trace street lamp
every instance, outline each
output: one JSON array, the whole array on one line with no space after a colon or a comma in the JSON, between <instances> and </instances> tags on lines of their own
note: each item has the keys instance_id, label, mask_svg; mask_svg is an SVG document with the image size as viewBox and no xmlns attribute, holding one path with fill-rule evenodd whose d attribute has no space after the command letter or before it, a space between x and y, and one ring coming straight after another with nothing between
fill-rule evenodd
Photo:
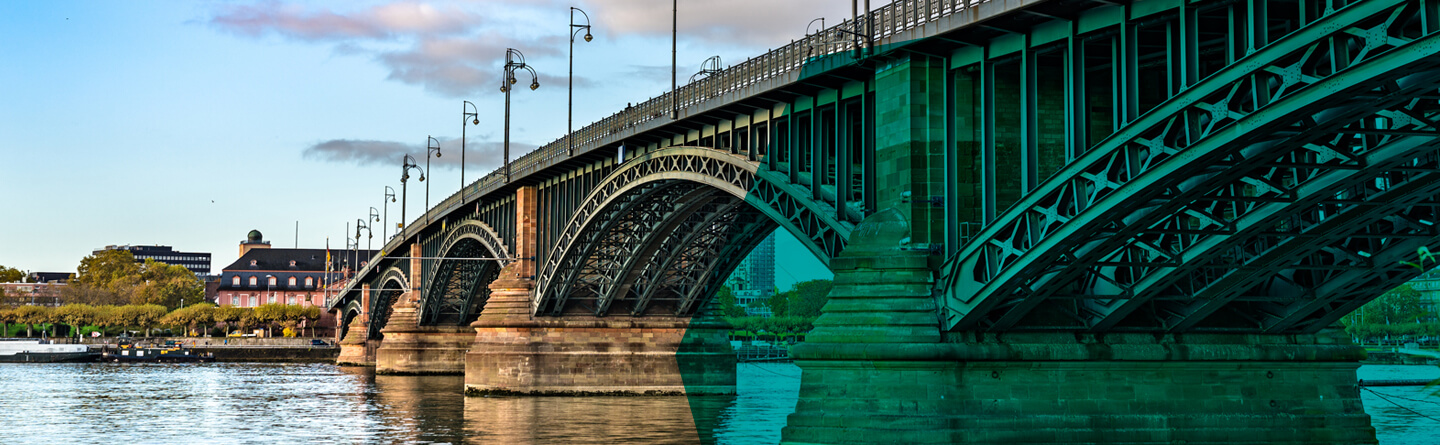
<instances>
[{"instance_id":1,"label":"street lamp","mask_svg":"<svg viewBox=\"0 0 1440 445\"><path fill-rule=\"evenodd\" d=\"M430 154L433 153L436 158L440 157L440 148L438 140L432 137L427 135L427 163L424 171L430 171ZM429 183L426 183L426 188L425 208L427 216L427 225L430 221L429 214ZM419 181L424 182L423 174ZM357 237L357 245L358 243L358 235Z\"/></svg>"},{"instance_id":2,"label":"street lamp","mask_svg":"<svg viewBox=\"0 0 1440 445\"><path fill-rule=\"evenodd\" d=\"M690 77L689 82L692 83L698 78L707 78L723 71L721 67L722 62L720 56L716 55L709 58L702 62L700 71Z\"/></svg>"},{"instance_id":3,"label":"street lamp","mask_svg":"<svg viewBox=\"0 0 1440 445\"><path fill-rule=\"evenodd\" d=\"M397 224L397 230L403 230L406 223L406 209L408 202L408 186L407 182L410 177L408 173L410 169L420 170L419 180L423 183L424 179L425 170L420 168L412 156L405 154L402 160L403 161L401 183L402 181L402 192L401 196L402 202L402 221Z\"/></svg>"},{"instance_id":4,"label":"street lamp","mask_svg":"<svg viewBox=\"0 0 1440 445\"><path fill-rule=\"evenodd\" d=\"M382 221L382 238L388 242L388 204L396 201L393 189L389 186L385 186L385 190L384 197L389 199L384 201L383 208L384 206L384 221Z\"/></svg>"},{"instance_id":5,"label":"street lamp","mask_svg":"<svg viewBox=\"0 0 1440 445\"><path fill-rule=\"evenodd\" d=\"M466 183L464 179L465 173L465 157L466 129L469 123L478 124L478 108L472 103L468 101L462 101L462 141L461 184L461 197L463 202L464 194L464 190ZM472 113L470 110L476 110Z\"/></svg>"},{"instance_id":6,"label":"street lamp","mask_svg":"<svg viewBox=\"0 0 1440 445\"><path fill-rule=\"evenodd\" d=\"M373 228L373 222L381 222L380 216L380 212L376 209L374 207L370 207L370 211L369 216L371 220L371 227ZM382 222L382 243L386 241L384 237L383 226ZM373 238L373 229L371 230Z\"/></svg>"},{"instance_id":7,"label":"street lamp","mask_svg":"<svg viewBox=\"0 0 1440 445\"><path fill-rule=\"evenodd\" d=\"M272 284L273 276L266 274L267 295L268 299L273 300L274 298L272 288Z\"/></svg>"},{"instance_id":8,"label":"street lamp","mask_svg":"<svg viewBox=\"0 0 1440 445\"><path fill-rule=\"evenodd\" d=\"M513 73L520 68L529 71L532 76L532 82L529 88L533 90L539 88L538 75L533 68L525 63L523 53L513 48L506 48L506 63L504 64L501 90L505 95L504 130L504 161L506 182L510 182L511 172L509 161L510 123L510 96L511 86L517 82Z\"/></svg>"},{"instance_id":9,"label":"street lamp","mask_svg":"<svg viewBox=\"0 0 1440 445\"><path fill-rule=\"evenodd\" d=\"M584 39L587 43L593 40L593 36L590 32L591 25L587 13L575 7L571 7L570 10L571 21L570 25L571 29L570 37L569 72L567 79L569 83L567 90L567 133L568 155L574 156L573 137L573 48L575 41L575 37L581 30L585 31ZM585 19L585 25L575 23L574 13L579 11Z\"/></svg>"},{"instance_id":10,"label":"street lamp","mask_svg":"<svg viewBox=\"0 0 1440 445\"><path fill-rule=\"evenodd\" d=\"M373 240L373 232L367 224L365 219L357 219L356 232L355 236L357 253L356 258L356 266L359 267L360 260L358 253L358 242L360 238L360 233L361 229L365 229L368 235L367 242L367 251L372 248L370 240Z\"/></svg>"}]
</instances>

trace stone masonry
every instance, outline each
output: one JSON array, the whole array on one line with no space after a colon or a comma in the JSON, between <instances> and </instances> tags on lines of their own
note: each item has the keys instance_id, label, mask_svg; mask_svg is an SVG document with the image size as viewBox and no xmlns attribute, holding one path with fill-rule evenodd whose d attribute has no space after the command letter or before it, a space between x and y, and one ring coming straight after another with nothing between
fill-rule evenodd
<instances>
[{"instance_id":1,"label":"stone masonry","mask_svg":"<svg viewBox=\"0 0 1440 445\"><path fill-rule=\"evenodd\" d=\"M1217 443L1375 443L1374 432L1360 402L1355 372L1364 351L1328 335L1118 334L1032 333L941 333L935 314L931 274L922 255L896 249L909 230L899 212L888 210L867 218L855 231L849 248L832 262L836 284L814 330L793 354L803 373L798 405L782 432L782 443Z\"/></svg>"}]
</instances>

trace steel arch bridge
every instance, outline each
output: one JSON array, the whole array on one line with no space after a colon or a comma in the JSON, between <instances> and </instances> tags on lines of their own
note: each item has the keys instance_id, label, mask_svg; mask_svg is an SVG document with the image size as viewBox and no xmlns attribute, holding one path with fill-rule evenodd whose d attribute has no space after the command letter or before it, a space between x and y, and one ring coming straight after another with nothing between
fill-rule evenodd
<instances>
[{"instance_id":1,"label":"steel arch bridge","mask_svg":"<svg viewBox=\"0 0 1440 445\"><path fill-rule=\"evenodd\" d=\"M528 265L523 277L535 280L531 316L694 316L759 237L778 227L793 234L825 263L841 254L856 225L882 209L898 209L911 224L911 236L898 248L932 255L938 323L947 331L1008 331L1313 333L1418 272L1398 265L1419 247L1435 245L1436 138L1440 110L1439 9L1435 0L1361 0L1147 1L1045 0L1006 2L903 0L681 88L673 120L670 94L645 101L543 147L466 187L409 224L330 306L369 317L369 338L378 339L392 305L414 305L419 326L465 326L484 310L489 284L510 261ZM362 299L365 284L378 293Z\"/></svg>"}]
</instances>

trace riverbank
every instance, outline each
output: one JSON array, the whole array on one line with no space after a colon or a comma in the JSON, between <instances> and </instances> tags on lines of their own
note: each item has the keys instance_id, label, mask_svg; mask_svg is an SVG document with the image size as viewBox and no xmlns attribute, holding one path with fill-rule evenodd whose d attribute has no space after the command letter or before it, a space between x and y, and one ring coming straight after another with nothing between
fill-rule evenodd
<instances>
[{"instance_id":1,"label":"riverbank","mask_svg":"<svg viewBox=\"0 0 1440 445\"><path fill-rule=\"evenodd\" d=\"M282 337L278 338L193 337L139 337L125 339L133 343L147 345L164 345L169 341L191 349L198 354L213 354L217 362L303 363L334 363L338 357L340 348L328 339L320 339L325 345L312 345L313 338ZM118 347L121 339L110 337L80 339L79 343L89 345L92 350L113 350Z\"/></svg>"}]
</instances>

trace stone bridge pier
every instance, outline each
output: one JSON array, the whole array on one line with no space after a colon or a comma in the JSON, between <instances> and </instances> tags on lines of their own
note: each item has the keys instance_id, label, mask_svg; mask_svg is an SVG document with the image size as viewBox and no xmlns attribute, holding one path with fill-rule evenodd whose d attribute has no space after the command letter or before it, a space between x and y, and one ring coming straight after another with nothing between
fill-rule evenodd
<instances>
[{"instance_id":1,"label":"stone bridge pier","mask_svg":"<svg viewBox=\"0 0 1440 445\"><path fill-rule=\"evenodd\" d=\"M894 249L910 230L898 212L883 212L867 219L846 251L832 262L836 284L814 330L792 353L803 372L799 402L782 433L782 443L1268 443L1375 443L1374 430L1361 405L1355 372L1365 351L1336 336L1316 335L988 332L942 332L938 327L931 272L923 255Z\"/></svg>"}]
</instances>

